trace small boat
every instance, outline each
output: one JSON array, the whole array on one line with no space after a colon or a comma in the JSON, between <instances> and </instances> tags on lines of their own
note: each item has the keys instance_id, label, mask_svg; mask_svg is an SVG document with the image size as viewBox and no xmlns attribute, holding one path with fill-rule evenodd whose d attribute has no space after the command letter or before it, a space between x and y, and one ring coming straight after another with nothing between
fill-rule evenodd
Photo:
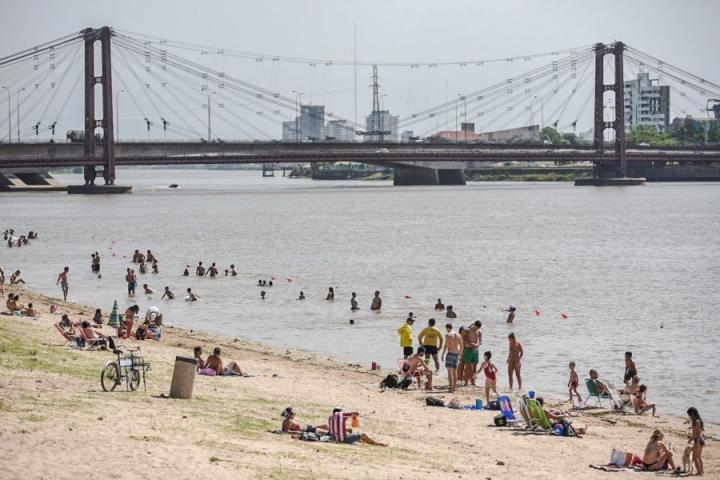
<instances>
[{"instance_id":1,"label":"small boat","mask_svg":"<svg viewBox=\"0 0 720 480\"><path fill-rule=\"evenodd\" d=\"M170 184L168 188L179 188L179 185L175 183L171 184Z\"/></svg>"}]
</instances>

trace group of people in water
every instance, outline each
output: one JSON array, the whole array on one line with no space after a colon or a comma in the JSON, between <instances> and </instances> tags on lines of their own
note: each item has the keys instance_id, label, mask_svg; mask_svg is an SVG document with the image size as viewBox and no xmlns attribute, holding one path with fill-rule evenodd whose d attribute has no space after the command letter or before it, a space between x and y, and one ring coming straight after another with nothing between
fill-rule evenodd
<instances>
[{"instance_id":1,"label":"group of people in water","mask_svg":"<svg viewBox=\"0 0 720 480\"><path fill-rule=\"evenodd\" d=\"M25 246L27 246L31 244L30 240L33 240L38 238L37 232L31 231L26 235L20 235L16 237L14 229L6 229L4 232L4 241L7 242L7 247L10 248L16 247L19 248Z\"/></svg>"}]
</instances>

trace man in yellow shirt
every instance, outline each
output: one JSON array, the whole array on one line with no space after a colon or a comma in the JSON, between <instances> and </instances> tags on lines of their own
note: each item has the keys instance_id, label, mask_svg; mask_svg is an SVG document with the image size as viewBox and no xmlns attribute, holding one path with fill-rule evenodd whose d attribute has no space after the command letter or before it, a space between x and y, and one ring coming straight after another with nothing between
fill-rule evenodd
<instances>
[{"instance_id":1,"label":"man in yellow shirt","mask_svg":"<svg viewBox=\"0 0 720 480\"><path fill-rule=\"evenodd\" d=\"M412 339L412 326L414 323L414 319L412 313L408 317L405 324L404 324L398 329L398 333L400 336L400 345L403 349L403 355L406 360L409 357L413 354Z\"/></svg>"},{"instance_id":2,"label":"man in yellow shirt","mask_svg":"<svg viewBox=\"0 0 720 480\"><path fill-rule=\"evenodd\" d=\"M428 322L428 326L421 331L418 338L419 343L425 348L425 356L426 362L431 355L432 357L437 371L439 371L438 352L443 347L443 334L439 329L435 327L435 319L430 318Z\"/></svg>"}]
</instances>

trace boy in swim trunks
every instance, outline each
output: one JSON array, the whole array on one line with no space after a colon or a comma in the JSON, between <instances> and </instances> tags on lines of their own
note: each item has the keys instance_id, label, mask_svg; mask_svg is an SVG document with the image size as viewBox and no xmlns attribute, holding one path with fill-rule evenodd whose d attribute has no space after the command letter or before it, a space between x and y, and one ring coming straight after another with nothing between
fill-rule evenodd
<instances>
[{"instance_id":1,"label":"boy in swim trunks","mask_svg":"<svg viewBox=\"0 0 720 480\"><path fill-rule=\"evenodd\" d=\"M63 271L59 275L56 282L56 286L58 283L61 285L61 289L63 293L64 300L67 301L67 296L69 288L68 281L69 267L66 266Z\"/></svg>"},{"instance_id":2,"label":"boy in swim trunks","mask_svg":"<svg viewBox=\"0 0 720 480\"><path fill-rule=\"evenodd\" d=\"M463 352L463 340L459 333L453 331L453 327L452 323L447 323L445 327L447 332L442 350L441 358L445 363L448 373L449 390L452 394L456 388L458 377L457 369L461 350Z\"/></svg>"},{"instance_id":3,"label":"boy in swim trunks","mask_svg":"<svg viewBox=\"0 0 720 480\"><path fill-rule=\"evenodd\" d=\"M583 400L577 389L579 385L579 378L575 369L575 362L571 361L569 364L570 373L568 386L569 390L569 399L572 404L573 400L573 395L577 396L579 401L579 405L581 405Z\"/></svg>"},{"instance_id":4,"label":"boy in swim trunks","mask_svg":"<svg viewBox=\"0 0 720 480\"><path fill-rule=\"evenodd\" d=\"M473 323L468 329L468 339L463 352L464 369L465 369L464 375L465 385L467 385L468 381L474 386L476 381L477 367L479 363L479 346L482 342L481 322L478 320Z\"/></svg>"}]
</instances>

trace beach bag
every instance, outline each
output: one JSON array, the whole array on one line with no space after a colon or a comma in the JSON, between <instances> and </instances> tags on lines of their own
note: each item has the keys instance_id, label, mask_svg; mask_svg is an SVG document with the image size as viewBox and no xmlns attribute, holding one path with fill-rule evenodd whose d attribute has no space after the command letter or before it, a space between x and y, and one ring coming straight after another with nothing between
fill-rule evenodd
<instances>
[{"instance_id":1,"label":"beach bag","mask_svg":"<svg viewBox=\"0 0 720 480\"><path fill-rule=\"evenodd\" d=\"M403 390L406 390L411 386L412 382L412 378L410 377L404 377L399 383L397 387Z\"/></svg>"},{"instance_id":2,"label":"beach bag","mask_svg":"<svg viewBox=\"0 0 720 480\"><path fill-rule=\"evenodd\" d=\"M444 407L444 401L435 397L428 396L425 400L426 400L426 405L429 406L433 406Z\"/></svg>"},{"instance_id":3,"label":"beach bag","mask_svg":"<svg viewBox=\"0 0 720 480\"><path fill-rule=\"evenodd\" d=\"M502 427L507 426L507 421L506 417L502 414L501 414L494 417L494 425L498 427Z\"/></svg>"},{"instance_id":4,"label":"beach bag","mask_svg":"<svg viewBox=\"0 0 720 480\"><path fill-rule=\"evenodd\" d=\"M398 388L398 376L395 374L389 374L382 380L381 385L380 383L381 388Z\"/></svg>"},{"instance_id":5,"label":"beach bag","mask_svg":"<svg viewBox=\"0 0 720 480\"><path fill-rule=\"evenodd\" d=\"M85 340L81 337L76 337L75 340L77 347L82 348L84 348L86 344Z\"/></svg>"},{"instance_id":6,"label":"beach bag","mask_svg":"<svg viewBox=\"0 0 720 480\"><path fill-rule=\"evenodd\" d=\"M611 458L610 463L611 465L622 466L626 467L631 465L633 460L633 454L629 452L625 452L613 449L611 453Z\"/></svg>"}]
</instances>

